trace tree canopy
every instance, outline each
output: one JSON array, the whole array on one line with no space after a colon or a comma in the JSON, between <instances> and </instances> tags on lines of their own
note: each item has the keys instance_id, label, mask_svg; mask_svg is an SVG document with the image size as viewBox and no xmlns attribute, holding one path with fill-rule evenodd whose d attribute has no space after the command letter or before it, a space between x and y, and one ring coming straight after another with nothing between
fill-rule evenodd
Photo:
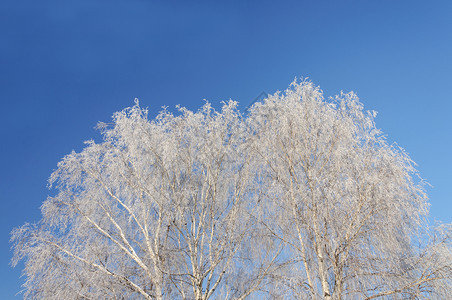
<instances>
[{"instance_id":1,"label":"tree canopy","mask_svg":"<svg viewBox=\"0 0 452 300\"><path fill-rule=\"evenodd\" d=\"M355 94L347 93L325 101L322 91L309 81L293 82L285 92L277 93L254 105L243 115L234 101L224 102L220 111L215 111L208 102L196 113L181 107L176 115L164 110L153 120L148 120L148 111L137 104L114 114L112 124L98 124L104 140L100 144L89 140L82 152L66 155L50 178L50 184L57 192L42 204L42 220L12 230L14 252L13 265L25 259L25 298L72 299L173 299L240 299L249 298L364 299L385 298L398 299L447 298L452 292L451 226L447 224L430 227L427 221L428 201L423 182L409 156L398 146L389 144L374 122L375 112L365 111Z\"/></svg>"}]
</instances>

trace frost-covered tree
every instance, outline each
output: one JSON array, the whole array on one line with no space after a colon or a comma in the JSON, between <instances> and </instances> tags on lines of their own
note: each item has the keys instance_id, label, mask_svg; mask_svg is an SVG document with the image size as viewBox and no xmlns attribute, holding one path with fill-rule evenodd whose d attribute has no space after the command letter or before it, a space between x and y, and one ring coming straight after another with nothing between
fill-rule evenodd
<instances>
[{"instance_id":1,"label":"frost-covered tree","mask_svg":"<svg viewBox=\"0 0 452 300\"><path fill-rule=\"evenodd\" d=\"M224 103L221 111L216 111L207 103L196 113L180 107L178 116L163 110L154 120L147 120L147 110L136 105L115 114L112 124L99 124L104 140L100 143L89 141L83 152L66 155L50 178L50 185L58 191L42 205L42 220L13 230L14 255L13 265L25 259L24 297L28 298L63 299L200 299L289 298L318 299L431 298L446 299L452 292L451 226L445 224L429 230L426 221L428 204L422 181L408 155L399 147L388 144L374 122L375 112L366 112L354 94L343 94L329 101L324 100L320 90L307 80L293 83L285 93L278 93L251 107L247 115L241 116L234 101Z\"/></svg>"},{"instance_id":2,"label":"frost-covered tree","mask_svg":"<svg viewBox=\"0 0 452 300\"><path fill-rule=\"evenodd\" d=\"M449 231L441 230L441 238L427 239L426 235L420 236L420 230L425 229L428 205L422 182L414 168L414 164L402 149L394 145L389 145L374 123L375 112L365 112L356 95L352 93L340 95L330 101L324 101L321 90L308 81L294 82L284 94L277 93L252 108L248 122L254 135L251 143L262 179L262 186L267 194L265 201L272 212L265 222L275 238L285 242L291 248L288 256L296 260L290 272L279 274L282 296L291 295L295 298L321 299L368 299L390 296L396 298L446 297L452 295L451 278L452 257ZM424 247L414 247L420 242L434 243Z\"/></svg>"},{"instance_id":3,"label":"frost-covered tree","mask_svg":"<svg viewBox=\"0 0 452 300\"><path fill-rule=\"evenodd\" d=\"M26 258L25 297L65 299L134 298L160 299L164 298L207 299L215 295L227 298L245 297L258 288L276 260L263 256L257 256L252 246L262 243L257 233L256 219L253 215L256 198L252 182L253 176L250 170L250 157L244 142L246 129L236 109L236 102L225 103L221 112L215 112L208 103L197 114L181 108L179 117L163 111L152 121L147 120L147 111L136 105L114 115L113 125L99 124L105 140L99 144L89 141L82 153L72 153L64 158L50 178L50 184L58 189L58 194L47 199L42 206L43 219L37 224L26 225L13 231L15 246L14 264L20 258ZM269 251L275 258L279 251Z\"/></svg>"}]
</instances>

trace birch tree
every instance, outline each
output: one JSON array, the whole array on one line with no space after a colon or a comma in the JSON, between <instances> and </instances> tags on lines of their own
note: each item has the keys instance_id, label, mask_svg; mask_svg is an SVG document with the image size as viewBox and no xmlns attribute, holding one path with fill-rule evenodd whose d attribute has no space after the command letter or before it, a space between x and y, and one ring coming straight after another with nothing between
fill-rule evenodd
<instances>
[{"instance_id":1,"label":"birch tree","mask_svg":"<svg viewBox=\"0 0 452 300\"><path fill-rule=\"evenodd\" d=\"M395 145L389 145L374 123L375 112L366 112L354 93L342 94L328 102L324 100L321 90L309 82L293 83L285 93L278 93L251 108L249 123L255 135L253 148L265 180L261 186L271 188L267 201L273 206L274 219L267 223L274 237L286 242L290 247L291 257L299 259L289 274L282 274L282 283L287 286L283 293L297 298L320 299L370 299L388 296L395 298L447 297L451 291L451 269L450 232L442 231L441 238L420 238L420 229L425 228L428 205L423 183L418 175L413 162L403 150ZM429 246L413 247L421 241L433 243Z\"/></svg>"},{"instance_id":2,"label":"birch tree","mask_svg":"<svg viewBox=\"0 0 452 300\"><path fill-rule=\"evenodd\" d=\"M136 105L114 115L113 124L99 124L105 141L99 144L90 141L81 153L72 153L64 158L50 178L50 184L58 190L58 194L47 199L42 206L43 219L38 223L15 229L12 234L15 245L14 265L20 259L26 259L25 297L53 299L143 298L150 299L174 298L189 299L208 299L217 294L227 298L239 298L250 294L259 287L265 272L256 273L252 270L269 270L274 260L252 259L251 243L257 239L253 215L254 197L250 190L249 156L243 149L244 129L234 101L225 103L221 112L215 112L208 103L197 114L182 108L180 116L174 116L166 111L161 112L152 122L147 119L147 111ZM250 262L262 262L257 269Z\"/></svg>"},{"instance_id":3,"label":"birch tree","mask_svg":"<svg viewBox=\"0 0 452 300\"><path fill-rule=\"evenodd\" d=\"M240 115L235 101L227 101L218 112L208 102L196 113L181 107L175 115L165 109L152 120L148 120L148 111L137 104L113 115L113 123L98 125L104 140L99 143L88 141L83 151L66 155L48 181L55 193L42 204L42 218L37 224L27 224L12 231L14 254L12 265L25 260L24 298L65 299L315 299L447 299L452 293L451 226L446 224L428 227L428 202L423 182L409 156L398 146L389 144L374 123L375 113L365 111L354 93L343 94L325 101L321 90L308 81L295 82L283 93L277 93L252 106L246 115Z\"/></svg>"}]
</instances>

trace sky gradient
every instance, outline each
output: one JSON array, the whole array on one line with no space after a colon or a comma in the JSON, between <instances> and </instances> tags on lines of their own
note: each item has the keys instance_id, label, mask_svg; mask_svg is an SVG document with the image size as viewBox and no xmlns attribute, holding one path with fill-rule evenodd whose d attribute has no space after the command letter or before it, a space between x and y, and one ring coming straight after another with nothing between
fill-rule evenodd
<instances>
[{"instance_id":1,"label":"sky gradient","mask_svg":"<svg viewBox=\"0 0 452 300\"><path fill-rule=\"evenodd\" d=\"M452 1L227 1L194 1L190 4L176 1L114 0L40 1L0 0L0 88L1 94L0 143L0 199L3 207L0 220L0 299L13 299L23 280L19 278L22 265L12 269L8 264L12 255L8 241L10 231L15 227L40 220L40 203L55 192L46 188L48 178L62 157L73 150L80 151L86 139L100 139L100 134L94 128L98 121L109 122L113 113L132 105L135 98L154 115L165 105L172 111L177 103L196 111L207 99L217 108L226 99L238 100L243 110L262 92L271 93L286 89L295 77L308 77L329 96L350 91L356 92L367 110L377 110L376 124L387 136L389 142L395 142L406 150L417 164L420 174L433 186L428 188L432 218L445 222L452 222L452 154L452 106L451 102L452 72Z\"/></svg>"}]
</instances>

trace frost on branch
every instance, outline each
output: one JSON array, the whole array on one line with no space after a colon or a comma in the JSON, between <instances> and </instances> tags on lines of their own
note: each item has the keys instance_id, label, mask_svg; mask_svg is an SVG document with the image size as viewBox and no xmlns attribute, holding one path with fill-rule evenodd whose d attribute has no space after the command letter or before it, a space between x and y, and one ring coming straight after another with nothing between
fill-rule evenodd
<instances>
[{"instance_id":1,"label":"frost on branch","mask_svg":"<svg viewBox=\"0 0 452 300\"><path fill-rule=\"evenodd\" d=\"M234 101L225 102L218 112L207 103L196 113L181 107L175 116L165 109L153 120L148 120L148 111L137 104L113 115L113 124L100 123L98 127L104 138L102 143L87 142L83 152L66 155L50 178L50 184L57 192L42 204L42 221L14 229L12 233L15 254L12 263L25 262L24 296L28 298L63 299L135 298L156 299L202 299L287 298L318 299L429 298L446 299L451 293L451 256L450 224L431 229L427 225L428 203L423 184L410 158L401 148L388 144L374 122L375 112L365 112L355 93L342 94L326 102L320 89L307 81L295 82L283 93L277 93L252 106L246 116L241 115Z\"/></svg>"}]
</instances>

